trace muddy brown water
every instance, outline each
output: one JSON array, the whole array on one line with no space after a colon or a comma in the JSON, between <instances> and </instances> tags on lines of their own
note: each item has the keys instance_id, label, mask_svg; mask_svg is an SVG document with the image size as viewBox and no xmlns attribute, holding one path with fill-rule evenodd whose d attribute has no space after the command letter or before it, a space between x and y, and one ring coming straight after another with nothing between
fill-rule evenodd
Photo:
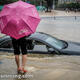
<instances>
[{"instance_id":1,"label":"muddy brown water","mask_svg":"<svg viewBox=\"0 0 80 80\"><path fill-rule=\"evenodd\" d=\"M27 59L26 68L28 71L28 72L24 78L17 74L15 60L14 55L6 53L1 53L0 58L0 63L1 61L0 68L0 80L80 80L80 56L66 56L62 55L64 56L52 55L41 55L43 54L39 55L37 54L32 55L34 54L28 56ZM14 76L18 75L17 76L17 77ZM21 55L20 58L21 60ZM5 55L2 55L3 54Z\"/></svg>"}]
</instances>

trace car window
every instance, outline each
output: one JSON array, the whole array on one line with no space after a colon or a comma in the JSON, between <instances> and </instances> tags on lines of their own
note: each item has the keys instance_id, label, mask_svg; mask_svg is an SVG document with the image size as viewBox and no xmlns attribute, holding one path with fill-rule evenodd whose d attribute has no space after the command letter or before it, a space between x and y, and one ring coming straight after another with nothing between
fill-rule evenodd
<instances>
[{"instance_id":1,"label":"car window","mask_svg":"<svg viewBox=\"0 0 80 80\"><path fill-rule=\"evenodd\" d=\"M34 42L35 45L41 45L46 46L47 49L51 48L51 47L44 43L36 40Z\"/></svg>"},{"instance_id":2,"label":"car window","mask_svg":"<svg viewBox=\"0 0 80 80\"><path fill-rule=\"evenodd\" d=\"M48 37L45 41L56 48L61 49L65 48L64 47L64 43L61 41L57 39L52 37Z\"/></svg>"}]
</instances>

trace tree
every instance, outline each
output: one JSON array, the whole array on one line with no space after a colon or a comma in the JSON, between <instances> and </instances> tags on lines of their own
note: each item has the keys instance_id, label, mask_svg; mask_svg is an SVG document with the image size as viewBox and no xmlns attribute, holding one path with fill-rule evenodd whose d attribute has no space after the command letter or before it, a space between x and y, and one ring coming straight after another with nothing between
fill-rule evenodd
<instances>
[{"instance_id":1,"label":"tree","mask_svg":"<svg viewBox=\"0 0 80 80\"><path fill-rule=\"evenodd\" d=\"M51 12L52 7L53 3L53 0L45 0L47 3L47 8L46 12Z\"/></svg>"},{"instance_id":2,"label":"tree","mask_svg":"<svg viewBox=\"0 0 80 80\"><path fill-rule=\"evenodd\" d=\"M18 0L7 0L3 1L5 0L0 0L0 5L3 5L11 3L16 1Z\"/></svg>"},{"instance_id":3,"label":"tree","mask_svg":"<svg viewBox=\"0 0 80 80\"><path fill-rule=\"evenodd\" d=\"M7 0L3 1L5 0L0 0L0 5L4 5L7 4L18 1L19 0ZM27 0L22 0L25 1Z\"/></svg>"},{"instance_id":4,"label":"tree","mask_svg":"<svg viewBox=\"0 0 80 80\"><path fill-rule=\"evenodd\" d=\"M58 0L55 0L55 5L57 8L58 2Z\"/></svg>"}]
</instances>

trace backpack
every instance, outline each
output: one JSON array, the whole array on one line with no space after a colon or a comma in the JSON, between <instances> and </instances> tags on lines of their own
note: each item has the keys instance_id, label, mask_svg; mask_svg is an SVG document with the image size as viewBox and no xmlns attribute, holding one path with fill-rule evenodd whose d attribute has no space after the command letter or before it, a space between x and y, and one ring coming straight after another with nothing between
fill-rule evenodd
<instances>
[{"instance_id":1,"label":"backpack","mask_svg":"<svg viewBox=\"0 0 80 80\"><path fill-rule=\"evenodd\" d=\"M32 50L34 47L34 45L33 40L27 40L27 48L28 50Z\"/></svg>"}]
</instances>

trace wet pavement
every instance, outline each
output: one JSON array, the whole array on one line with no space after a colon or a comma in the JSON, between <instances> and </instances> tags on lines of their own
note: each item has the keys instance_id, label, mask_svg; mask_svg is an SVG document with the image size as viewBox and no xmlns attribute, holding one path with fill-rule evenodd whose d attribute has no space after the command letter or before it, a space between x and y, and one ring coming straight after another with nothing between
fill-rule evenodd
<instances>
[{"instance_id":1,"label":"wet pavement","mask_svg":"<svg viewBox=\"0 0 80 80\"><path fill-rule=\"evenodd\" d=\"M26 68L28 71L25 75L25 77L24 78L17 74L16 70L15 59L14 61L14 56L6 55L0 55L0 62L2 62L2 64L0 64L0 80L80 80L80 56L60 56L54 55L53 57L45 55L44 57L40 57L40 55L36 57L28 57L27 63L26 64ZM17 75L17 77L14 76Z\"/></svg>"},{"instance_id":2,"label":"wet pavement","mask_svg":"<svg viewBox=\"0 0 80 80\"><path fill-rule=\"evenodd\" d=\"M45 11L41 11L43 12L39 11L39 15L42 17L46 17L47 15L47 17L56 16L80 16L80 11L76 12L72 11L68 12L61 10L63 11L59 10L52 10L52 12L46 12L45 14Z\"/></svg>"}]
</instances>

